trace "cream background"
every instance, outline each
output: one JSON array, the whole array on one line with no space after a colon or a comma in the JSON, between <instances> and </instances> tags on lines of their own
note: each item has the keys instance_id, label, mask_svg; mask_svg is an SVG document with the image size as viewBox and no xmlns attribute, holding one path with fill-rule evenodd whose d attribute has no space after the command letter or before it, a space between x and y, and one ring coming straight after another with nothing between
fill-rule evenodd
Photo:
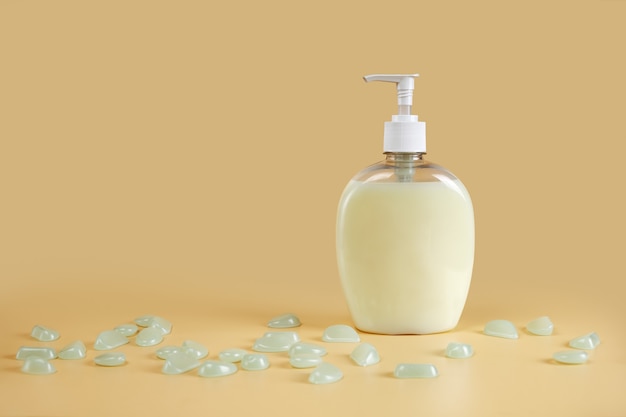
<instances>
[{"instance_id":1,"label":"cream background","mask_svg":"<svg viewBox=\"0 0 626 417\"><path fill-rule=\"evenodd\" d=\"M626 1L462 1L314 2L16 1L0 1L0 416L50 415L239 415L260 411L282 415L429 415L524 416L528 415L625 416L624 301L624 146ZM272 316L292 310L302 318L301 337L315 342L326 325L350 321L337 276L334 247L334 223L340 192L354 173L382 158L382 124L395 110L392 86L364 84L360 77L371 72L418 72L414 110L428 125L428 158L449 168L463 180L474 200L477 232L474 278L464 315L456 331L427 337L362 335L380 349L384 361L375 368L357 369L345 356L353 346L332 346L328 359L347 374L341 383L321 387L306 384L307 370L290 370L285 357L274 355L271 369L263 373L240 373L220 380L161 375L151 350L125 345L130 364L115 370L92 366L93 350L85 362L55 362L60 372L47 378L22 375L14 355L20 345L35 344L27 334L39 322L63 333L55 348L81 338L90 346L98 332L150 312L170 319L176 327L167 345L194 338L210 347L212 358L224 347L249 347ZM556 323L556 335L546 339L522 333L518 342L487 338L479 333L487 319L506 318L520 326L545 313ZM570 339L594 329L604 341L586 366L562 368L548 359ZM396 362L435 362L442 375L435 381L398 381L390 377ZM440 352L453 339L473 343L478 354L469 361L447 361Z\"/></svg>"}]
</instances>

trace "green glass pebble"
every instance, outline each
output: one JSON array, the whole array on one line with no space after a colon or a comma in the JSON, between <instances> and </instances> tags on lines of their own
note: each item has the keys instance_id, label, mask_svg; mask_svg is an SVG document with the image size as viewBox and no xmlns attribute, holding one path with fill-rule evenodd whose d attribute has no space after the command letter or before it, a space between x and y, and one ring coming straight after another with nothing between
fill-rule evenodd
<instances>
[{"instance_id":1,"label":"green glass pebble","mask_svg":"<svg viewBox=\"0 0 626 417\"><path fill-rule=\"evenodd\" d=\"M94 359L95 364L100 366L111 367L120 366L126 364L126 357L124 353L120 352L109 352L96 356Z\"/></svg>"},{"instance_id":2,"label":"green glass pebble","mask_svg":"<svg viewBox=\"0 0 626 417\"><path fill-rule=\"evenodd\" d=\"M221 361L234 363L236 362L240 362L244 356L249 353L243 349L232 348L230 349L226 349L220 352L218 356Z\"/></svg>"},{"instance_id":3,"label":"green glass pebble","mask_svg":"<svg viewBox=\"0 0 626 417\"><path fill-rule=\"evenodd\" d=\"M260 338L256 340L253 346L253 350L259 352L279 352L288 351L293 344L300 341L300 337L296 332L290 331L285 331L281 332L267 332Z\"/></svg>"},{"instance_id":4,"label":"green glass pebble","mask_svg":"<svg viewBox=\"0 0 626 417\"><path fill-rule=\"evenodd\" d=\"M264 370L270 367L270 363L268 358L265 354L257 353L251 353L243 356L241 361L241 365L242 369L250 371L257 371Z\"/></svg>"},{"instance_id":5,"label":"green glass pebble","mask_svg":"<svg viewBox=\"0 0 626 417\"><path fill-rule=\"evenodd\" d=\"M113 329L126 337L130 337L135 335L138 331L139 330L137 325L135 324L121 324Z\"/></svg>"},{"instance_id":6,"label":"green glass pebble","mask_svg":"<svg viewBox=\"0 0 626 417\"><path fill-rule=\"evenodd\" d=\"M159 359L163 359L163 360L167 359L168 356L174 353L182 352L185 350L180 346L165 346L156 350L156 355Z\"/></svg>"},{"instance_id":7,"label":"green glass pebble","mask_svg":"<svg viewBox=\"0 0 626 417\"><path fill-rule=\"evenodd\" d=\"M557 352L553 354L553 359L560 363L569 364L582 364L588 361L588 356L587 352L578 350L570 350L564 351Z\"/></svg>"},{"instance_id":8,"label":"green glass pebble","mask_svg":"<svg viewBox=\"0 0 626 417\"><path fill-rule=\"evenodd\" d=\"M484 328L484 332L486 335L504 338L513 339L518 339L518 334L514 324L512 322L505 320L494 320L487 323Z\"/></svg>"},{"instance_id":9,"label":"green glass pebble","mask_svg":"<svg viewBox=\"0 0 626 417\"><path fill-rule=\"evenodd\" d=\"M380 362L380 357L378 352L374 346L368 343L362 343L355 348L350 355L350 357L353 361L356 364L363 367L370 366L376 364Z\"/></svg>"},{"instance_id":10,"label":"green glass pebble","mask_svg":"<svg viewBox=\"0 0 626 417\"><path fill-rule=\"evenodd\" d=\"M187 372L200 366L201 362L197 359L195 355L189 354L183 351L170 354L165 360L165 362L162 368L162 373L172 375L177 374L181 374Z\"/></svg>"},{"instance_id":11,"label":"green glass pebble","mask_svg":"<svg viewBox=\"0 0 626 417\"><path fill-rule=\"evenodd\" d=\"M197 342L189 340L183 341L182 347L185 352L195 355L197 359L202 359L209 355L209 350L203 345Z\"/></svg>"},{"instance_id":12,"label":"green glass pebble","mask_svg":"<svg viewBox=\"0 0 626 417\"><path fill-rule=\"evenodd\" d=\"M451 342L447 345L445 355L450 358L459 359L467 358L472 357L474 353L473 348L470 344L460 343L455 342Z\"/></svg>"},{"instance_id":13,"label":"green glass pebble","mask_svg":"<svg viewBox=\"0 0 626 417\"><path fill-rule=\"evenodd\" d=\"M27 358L26 358L21 369L25 373L35 375L46 375L55 373L56 371L55 367L47 360L41 357L32 356Z\"/></svg>"},{"instance_id":14,"label":"green glass pebble","mask_svg":"<svg viewBox=\"0 0 626 417\"><path fill-rule=\"evenodd\" d=\"M360 337L354 328L350 326L342 324L333 325L326 328L323 333L322 340L326 342L346 342L351 343L360 341Z\"/></svg>"},{"instance_id":15,"label":"green glass pebble","mask_svg":"<svg viewBox=\"0 0 626 417\"><path fill-rule=\"evenodd\" d=\"M157 345L163 341L163 335L162 331L158 328L152 327L146 327L139 332L136 337L135 342L138 346L147 347Z\"/></svg>"},{"instance_id":16,"label":"green glass pebble","mask_svg":"<svg viewBox=\"0 0 626 417\"><path fill-rule=\"evenodd\" d=\"M218 361L214 360L210 360L204 362L200 367L198 371L198 375L209 378L227 376L235 373L238 369L236 365L230 362Z\"/></svg>"},{"instance_id":17,"label":"green glass pebble","mask_svg":"<svg viewBox=\"0 0 626 417\"><path fill-rule=\"evenodd\" d=\"M289 361L291 365L295 368L310 368L315 367L323 362L322 358L318 355L314 353L299 353L290 356Z\"/></svg>"},{"instance_id":18,"label":"green glass pebble","mask_svg":"<svg viewBox=\"0 0 626 417\"><path fill-rule=\"evenodd\" d=\"M24 346L19 348L16 355L16 359L21 360L25 360L31 357L38 357L47 360L53 359L57 357L57 353L53 348L47 347L38 347Z\"/></svg>"},{"instance_id":19,"label":"green glass pebble","mask_svg":"<svg viewBox=\"0 0 626 417\"><path fill-rule=\"evenodd\" d=\"M419 364L405 363L403 364L398 364L394 371L394 376L397 378L433 378L438 376L438 371L434 364Z\"/></svg>"},{"instance_id":20,"label":"green glass pebble","mask_svg":"<svg viewBox=\"0 0 626 417\"><path fill-rule=\"evenodd\" d=\"M155 316L153 315L143 315L138 317L133 320L136 325L140 327L148 327L150 323Z\"/></svg>"},{"instance_id":21,"label":"green glass pebble","mask_svg":"<svg viewBox=\"0 0 626 417\"><path fill-rule=\"evenodd\" d=\"M527 324L526 329L531 333L535 335L545 336L553 334L554 326L550 318L546 316L543 316L533 320Z\"/></svg>"},{"instance_id":22,"label":"green glass pebble","mask_svg":"<svg viewBox=\"0 0 626 417\"><path fill-rule=\"evenodd\" d=\"M268 322L267 326L273 328L291 328L300 326L301 322L298 317L293 314L289 313L288 314L284 314L273 318Z\"/></svg>"},{"instance_id":23,"label":"green glass pebble","mask_svg":"<svg viewBox=\"0 0 626 417\"><path fill-rule=\"evenodd\" d=\"M319 356L324 356L327 354L327 350L322 346L314 344L302 342L297 342L290 347L288 353L290 357L297 354L315 354Z\"/></svg>"},{"instance_id":24,"label":"green glass pebble","mask_svg":"<svg viewBox=\"0 0 626 417\"><path fill-rule=\"evenodd\" d=\"M309 382L313 384L328 384L336 382L343 378L343 374L341 370L333 364L327 363L322 363L315 368L309 376Z\"/></svg>"},{"instance_id":25,"label":"green glass pebble","mask_svg":"<svg viewBox=\"0 0 626 417\"><path fill-rule=\"evenodd\" d=\"M151 320L148 323L148 327L153 328L159 329L163 335L167 335L171 333L172 327L172 323L165 319L161 317L155 316L153 316Z\"/></svg>"},{"instance_id":26,"label":"green glass pebble","mask_svg":"<svg viewBox=\"0 0 626 417\"><path fill-rule=\"evenodd\" d=\"M35 325L31 331L31 336L37 340L45 342L54 341L59 339L60 335L58 331L39 325Z\"/></svg>"},{"instance_id":27,"label":"green glass pebble","mask_svg":"<svg viewBox=\"0 0 626 417\"><path fill-rule=\"evenodd\" d=\"M108 330L100 333L97 338L94 344L94 350L110 350L116 348L125 344L129 343L129 339L124 336L118 332L114 330Z\"/></svg>"},{"instance_id":28,"label":"green glass pebble","mask_svg":"<svg viewBox=\"0 0 626 417\"><path fill-rule=\"evenodd\" d=\"M596 348L600 343L600 339L596 332L592 332L573 339L569 342L569 346L578 349L585 349L592 350Z\"/></svg>"},{"instance_id":29,"label":"green glass pebble","mask_svg":"<svg viewBox=\"0 0 626 417\"><path fill-rule=\"evenodd\" d=\"M86 357L86 352L87 350L85 344L81 341L74 341L59 351L58 356L60 359L69 360L75 360L82 359Z\"/></svg>"}]
</instances>

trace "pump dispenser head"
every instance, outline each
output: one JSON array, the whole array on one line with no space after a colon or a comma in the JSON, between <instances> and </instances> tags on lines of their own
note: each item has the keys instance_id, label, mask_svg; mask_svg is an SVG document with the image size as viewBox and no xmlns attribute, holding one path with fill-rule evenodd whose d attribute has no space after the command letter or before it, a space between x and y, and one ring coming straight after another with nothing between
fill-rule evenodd
<instances>
[{"instance_id":1,"label":"pump dispenser head","mask_svg":"<svg viewBox=\"0 0 626 417\"><path fill-rule=\"evenodd\" d=\"M419 122L417 115L411 115L411 110L414 86L414 78L419 76L419 74L372 74L364 77L365 82L379 81L396 83L397 88L398 114L392 116L391 122L385 122L384 135L384 152L401 153L426 153L425 122Z\"/></svg>"}]
</instances>

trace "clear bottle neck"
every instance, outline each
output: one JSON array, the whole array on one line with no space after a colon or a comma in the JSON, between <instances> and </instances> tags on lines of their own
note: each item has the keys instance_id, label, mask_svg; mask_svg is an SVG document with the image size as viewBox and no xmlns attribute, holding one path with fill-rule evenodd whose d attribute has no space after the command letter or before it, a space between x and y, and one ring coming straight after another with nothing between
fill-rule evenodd
<instances>
[{"instance_id":1,"label":"clear bottle neck","mask_svg":"<svg viewBox=\"0 0 626 417\"><path fill-rule=\"evenodd\" d=\"M384 163L385 165L393 167L397 178L398 182L414 182L415 168L427 162L422 158L425 153L419 152L411 153L407 153L385 152L386 157Z\"/></svg>"},{"instance_id":2,"label":"clear bottle neck","mask_svg":"<svg viewBox=\"0 0 626 417\"><path fill-rule=\"evenodd\" d=\"M408 166L416 164L424 163L423 155L426 154L421 152L417 153L407 153L385 152L385 162L392 165L403 166Z\"/></svg>"}]
</instances>

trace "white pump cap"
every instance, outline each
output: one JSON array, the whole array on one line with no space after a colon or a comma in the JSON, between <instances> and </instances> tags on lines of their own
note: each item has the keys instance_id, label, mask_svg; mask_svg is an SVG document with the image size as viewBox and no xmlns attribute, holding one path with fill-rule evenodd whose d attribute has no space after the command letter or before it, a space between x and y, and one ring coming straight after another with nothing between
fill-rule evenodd
<instances>
[{"instance_id":1,"label":"white pump cap","mask_svg":"<svg viewBox=\"0 0 626 417\"><path fill-rule=\"evenodd\" d=\"M392 121L385 122L384 131L384 152L404 152L409 153L422 152L426 152L425 122L419 122L417 115L411 115L411 110L414 85L414 78L419 76L419 74L374 74L363 77L366 82L378 81L393 82L397 84L398 110L398 114L392 116Z\"/></svg>"}]
</instances>

